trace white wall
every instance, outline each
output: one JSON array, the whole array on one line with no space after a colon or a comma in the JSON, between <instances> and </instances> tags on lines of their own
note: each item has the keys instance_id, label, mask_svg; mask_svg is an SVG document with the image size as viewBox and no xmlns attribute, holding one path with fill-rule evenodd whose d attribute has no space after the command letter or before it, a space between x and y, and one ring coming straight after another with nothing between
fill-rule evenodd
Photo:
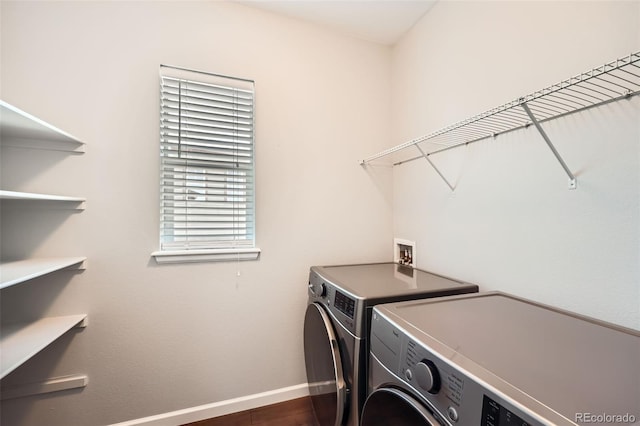
<instances>
[{"instance_id":1,"label":"white wall","mask_svg":"<svg viewBox=\"0 0 640 426\"><path fill-rule=\"evenodd\" d=\"M453 193L424 160L394 167L394 236L417 241L418 266L479 284L482 290L503 290L640 330L640 99L635 98L544 124L549 136L579 181L577 191L567 190L567 177L534 127L431 157L457 186ZM397 144L439 129L640 49L640 2L447 2L438 2L392 52L393 139Z\"/></svg>"},{"instance_id":2,"label":"white wall","mask_svg":"<svg viewBox=\"0 0 640 426\"><path fill-rule=\"evenodd\" d=\"M90 383L84 390L2 401L2 425L103 425L305 383L301 336L308 268L314 264L389 260L391 256L391 186L382 172L362 170L357 161L365 154L384 148L390 141L390 49L235 4L216 2L1 2L1 98L88 142L82 157L44 151L3 150L3 188L87 196L84 213L8 208L3 211L3 255L88 255L88 269L81 273L64 273L2 291L2 322L28 317L83 312L89 313L89 327L64 339L3 380L3 387L69 374L87 373ZM260 261L157 266L149 254L158 248L158 67L162 63L255 79L256 85L257 242L263 252Z\"/></svg>"}]
</instances>

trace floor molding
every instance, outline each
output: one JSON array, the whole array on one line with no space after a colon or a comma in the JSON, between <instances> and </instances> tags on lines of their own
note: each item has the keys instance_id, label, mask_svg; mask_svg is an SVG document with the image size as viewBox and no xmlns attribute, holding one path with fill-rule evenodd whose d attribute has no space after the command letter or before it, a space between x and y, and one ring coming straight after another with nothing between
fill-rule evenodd
<instances>
[{"instance_id":1,"label":"floor molding","mask_svg":"<svg viewBox=\"0 0 640 426\"><path fill-rule=\"evenodd\" d=\"M232 399L170 412L110 425L111 426L175 426L229 414L252 409L307 396L309 395L307 382L302 384Z\"/></svg>"}]
</instances>

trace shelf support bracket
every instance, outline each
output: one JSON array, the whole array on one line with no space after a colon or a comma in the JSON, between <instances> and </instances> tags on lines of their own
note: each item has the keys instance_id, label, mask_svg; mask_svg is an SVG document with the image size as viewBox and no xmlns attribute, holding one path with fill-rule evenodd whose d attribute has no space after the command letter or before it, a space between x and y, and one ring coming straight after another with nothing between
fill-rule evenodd
<instances>
[{"instance_id":1,"label":"shelf support bracket","mask_svg":"<svg viewBox=\"0 0 640 426\"><path fill-rule=\"evenodd\" d=\"M422 149L418 144L413 145L419 150L421 154L436 172L452 191L454 191L455 187L449 182L443 174L436 166L431 160L429 157L429 154L425 153Z\"/></svg>"},{"instance_id":2,"label":"shelf support bracket","mask_svg":"<svg viewBox=\"0 0 640 426\"><path fill-rule=\"evenodd\" d=\"M536 128L560 164L569 178L569 189L576 189L576 178L570 170L550 140L548 136L530 109L526 102L522 101L520 104L529 117Z\"/></svg>"}]
</instances>

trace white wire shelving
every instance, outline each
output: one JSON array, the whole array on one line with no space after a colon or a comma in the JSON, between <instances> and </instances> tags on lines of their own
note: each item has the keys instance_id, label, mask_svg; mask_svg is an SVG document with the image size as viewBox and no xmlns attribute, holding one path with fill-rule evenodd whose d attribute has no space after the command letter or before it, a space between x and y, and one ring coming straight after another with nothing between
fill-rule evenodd
<instances>
[{"instance_id":1,"label":"white wire shelving","mask_svg":"<svg viewBox=\"0 0 640 426\"><path fill-rule=\"evenodd\" d=\"M542 123L584 110L631 97L640 94L640 51L638 51L538 91L421 137L409 141L367 157L359 163L364 166L401 151L415 149L414 153L403 159L392 163L395 166L423 158L430 164L449 187L454 191L454 187L438 169L429 157L439 153L476 142L496 137L502 134L534 125L545 141L569 178L569 189L576 189L576 178L555 148L542 127Z\"/></svg>"}]
</instances>

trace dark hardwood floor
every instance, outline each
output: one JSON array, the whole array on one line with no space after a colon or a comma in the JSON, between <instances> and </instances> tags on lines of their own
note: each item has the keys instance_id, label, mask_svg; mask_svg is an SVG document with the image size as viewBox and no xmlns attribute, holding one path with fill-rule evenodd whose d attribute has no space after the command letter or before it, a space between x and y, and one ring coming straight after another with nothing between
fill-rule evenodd
<instances>
[{"instance_id":1,"label":"dark hardwood floor","mask_svg":"<svg viewBox=\"0 0 640 426\"><path fill-rule=\"evenodd\" d=\"M263 426L317 426L313 414L310 397L304 397L263 407L191 423L182 426L252 426L256 425Z\"/></svg>"}]
</instances>

